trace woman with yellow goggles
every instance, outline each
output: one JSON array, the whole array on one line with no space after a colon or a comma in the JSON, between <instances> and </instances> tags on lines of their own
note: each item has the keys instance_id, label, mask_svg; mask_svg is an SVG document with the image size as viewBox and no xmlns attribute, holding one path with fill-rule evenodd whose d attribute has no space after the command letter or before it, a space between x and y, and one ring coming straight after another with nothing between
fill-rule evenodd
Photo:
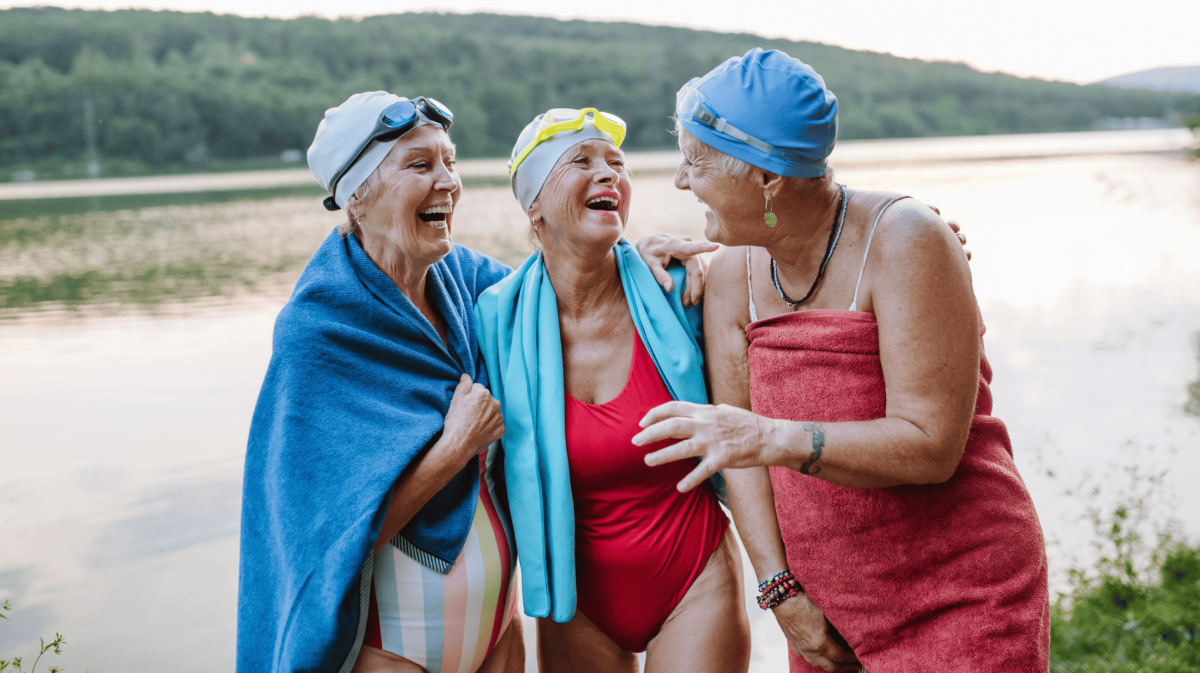
<instances>
[{"instance_id":1,"label":"woman with yellow goggles","mask_svg":"<svg viewBox=\"0 0 1200 673\"><path fill-rule=\"evenodd\" d=\"M741 565L737 542L718 501L720 479L682 494L674 486L692 467L679 462L665 469L648 467L643 460L648 449L631 444L641 418L656 405L676 400L705 404L707 396L699 334L699 257L689 263L690 275L677 265L661 288L654 273L623 238L632 190L621 147L626 129L620 117L591 108L550 110L527 125L514 147L509 171L514 193L527 215L540 248L514 273L480 295L476 308L476 327L492 390L505 415L504 462L509 503L520 561L525 614L538 618L538 659L542 673L638 670L637 652L646 652L646 671L745 672L749 664L749 627L742 595ZM713 246L698 243L691 252L711 251Z\"/></svg>"}]
</instances>

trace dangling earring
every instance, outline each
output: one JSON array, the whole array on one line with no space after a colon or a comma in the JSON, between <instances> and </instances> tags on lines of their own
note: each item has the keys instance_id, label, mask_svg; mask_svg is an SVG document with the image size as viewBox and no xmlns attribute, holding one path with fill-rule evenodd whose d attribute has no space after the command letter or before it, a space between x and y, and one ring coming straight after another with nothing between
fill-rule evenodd
<instances>
[{"instance_id":1,"label":"dangling earring","mask_svg":"<svg viewBox=\"0 0 1200 673\"><path fill-rule=\"evenodd\" d=\"M778 218L774 212L772 212L771 203L771 197L768 193L766 197L764 220L767 227L772 228L776 226L778 222Z\"/></svg>"}]
</instances>

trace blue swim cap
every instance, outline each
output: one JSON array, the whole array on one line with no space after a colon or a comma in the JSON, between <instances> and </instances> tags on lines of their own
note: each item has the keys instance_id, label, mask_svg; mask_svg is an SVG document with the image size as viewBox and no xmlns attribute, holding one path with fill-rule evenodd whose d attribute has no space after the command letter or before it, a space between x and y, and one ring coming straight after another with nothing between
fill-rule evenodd
<instances>
[{"instance_id":1,"label":"blue swim cap","mask_svg":"<svg viewBox=\"0 0 1200 673\"><path fill-rule=\"evenodd\" d=\"M810 66L780 51L754 48L741 57L732 57L701 78L694 78L678 92L676 114L683 128L705 144L775 174L791 177L819 177L828 171L826 159L834 148L837 132L837 99L826 87L823 80Z\"/></svg>"}]
</instances>

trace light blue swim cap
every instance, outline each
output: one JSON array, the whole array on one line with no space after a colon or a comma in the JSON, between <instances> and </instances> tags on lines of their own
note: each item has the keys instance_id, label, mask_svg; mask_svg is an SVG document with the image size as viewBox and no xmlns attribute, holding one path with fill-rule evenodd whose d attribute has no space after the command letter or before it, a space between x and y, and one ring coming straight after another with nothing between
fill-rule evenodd
<instances>
[{"instance_id":1,"label":"light blue swim cap","mask_svg":"<svg viewBox=\"0 0 1200 673\"><path fill-rule=\"evenodd\" d=\"M837 99L826 87L823 80L810 66L780 51L754 48L741 57L732 57L701 78L694 78L678 92L676 114L683 128L705 144L775 174L791 177L819 177L828 171L826 160L834 148L837 132ZM693 118L693 108L697 99L706 105L717 118L715 128ZM737 130L772 147L770 152L738 138ZM722 132L723 122L733 127L736 131Z\"/></svg>"}]
</instances>

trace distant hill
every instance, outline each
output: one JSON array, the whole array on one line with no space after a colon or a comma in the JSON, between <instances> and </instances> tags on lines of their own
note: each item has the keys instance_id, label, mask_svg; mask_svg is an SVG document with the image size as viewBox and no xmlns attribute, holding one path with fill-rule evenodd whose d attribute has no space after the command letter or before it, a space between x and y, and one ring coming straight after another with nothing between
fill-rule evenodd
<instances>
[{"instance_id":1,"label":"distant hill","mask_svg":"<svg viewBox=\"0 0 1200 673\"><path fill-rule=\"evenodd\" d=\"M914 60L820 44L669 27L482 14L409 13L332 21L313 17L284 20L192 13L127 10L111 12L42 8L0 9L0 180L20 171L35 171L39 177L82 175L90 157L99 157L104 175L211 169L268 156L299 160L324 112L355 92L383 89L410 96L431 95L449 105L456 115L452 135L463 157L506 156L523 125L540 111L557 106L594 106L617 113L629 122L628 149L651 149L672 146L671 123L675 91L688 80L753 47L778 48L814 66L839 98L841 139L968 135L1086 130L1103 127L1110 119L1157 119L1200 108L1200 95L1166 94L1046 81L978 71L962 64Z\"/></svg>"},{"instance_id":2,"label":"distant hill","mask_svg":"<svg viewBox=\"0 0 1200 673\"><path fill-rule=\"evenodd\" d=\"M1200 93L1200 65L1194 66L1163 67L1122 75L1097 82L1096 84L1120 89L1143 90L1147 91Z\"/></svg>"}]
</instances>

